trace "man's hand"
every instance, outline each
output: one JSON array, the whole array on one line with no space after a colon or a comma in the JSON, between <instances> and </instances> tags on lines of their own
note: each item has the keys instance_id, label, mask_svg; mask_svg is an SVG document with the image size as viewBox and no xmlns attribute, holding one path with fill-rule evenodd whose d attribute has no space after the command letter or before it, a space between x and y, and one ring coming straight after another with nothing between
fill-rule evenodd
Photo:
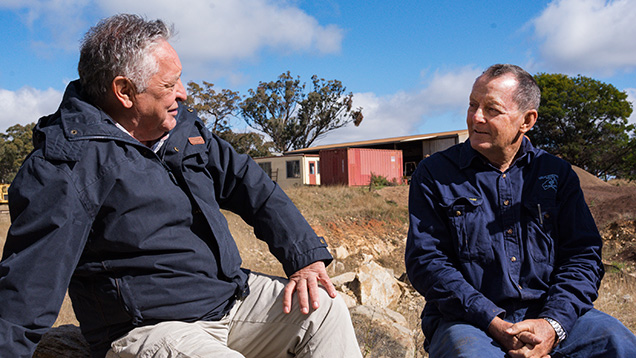
<instances>
[{"instance_id":1,"label":"man's hand","mask_svg":"<svg viewBox=\"0 0 636 358\"><path fill-rule=\"evenodd\" d=\"M550 324L545 319L529 319L515 324L506 330L507 334L513 335L518 337L520 341L524 343L524 346L518 349L509 350L508 353L512 358L520 357L543 358L550 357L549 355L556 342L556 333Z\"/></svg>"},{"instance_id":2,"label":"man's hand","mask_svg":"<svg viewBox=\"0 0 636 358\"><path fill-rule=\"evenodd\" d=\"M516 335L507 333L507 330L513 326L513 324L502 319L496 316L491 323L488 328L488 332L492 338L496 340L502 347L506 351L518 350L524 346L524 343L518 339Z\"/></svg>"},{"instance_id":3,"label":"man's hand","mask_svg":"<svg viewBox=\"0 0 636 358\"><path fill-rule=\"evenodd\" d=\"M326 271L324 262L317 261L297 271L289 277L289 283L285 286L283 301L283 310L286 314L291 312L292 300L293 293L296 292L298 297L301 313L305 314L309 314L309 303L311 300L311 305L313 309L317 309L320 305L319 300L319 290L318 283L321 283L326 290L330 297L335 298L337 293Z\"/></svg>"}]
</instances>

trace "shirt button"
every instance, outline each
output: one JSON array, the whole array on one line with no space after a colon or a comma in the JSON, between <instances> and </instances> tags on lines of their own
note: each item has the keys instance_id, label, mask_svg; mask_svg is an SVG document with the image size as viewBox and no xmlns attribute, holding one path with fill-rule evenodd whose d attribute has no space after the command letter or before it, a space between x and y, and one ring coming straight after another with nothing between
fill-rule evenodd
<instances>
[{"instance_id":1,"label":"shirt button","mask_svg":"<svg viewBox=\"0 0 636 358\"><path fill-rule=\"evenodd\" d=\"M510 235L513 233L513 229L509 229L505 232Z\"/></svg>"},{"instance_id":2,"label":"shirt button","mask_svg":"<svg viewBox=\"0 0 636 358\"><path fill-rule=\"evenodd\" d=\"M503 174L502 177L504 179L506 179L507 175L505 174Z\"/></svg>"},{"instance_id":3,"label":"shirt button","mask_svg":"<svg viewBox=\"0 0 636 358\"><path fill-rule=\"evenodd\" d=\"M508 206L510 202L509 200L504 200L503 204L505 205L503 206Z\"/></svg>"},{"instance_id":4,"label":"shirt button","mask_svg":"<svg viewBox=\"0 0 636 358\"><path fill-rule=\"evenodd\" d=\"M458 210L458 211L455 212L456 217L457 216L461 216L462 214L462 212Z\"/></svg>"},{"instance_id":5,"label":"shirt button","mask_svg":"<svg viewBox=\"0 0 636 358\"><path fill-rule=\"evenodd\" d=\"M514 262L518 261L517 260L517 259L514 255L512 258L511 256L511 261Z\"/></svg>"}]
</instances>

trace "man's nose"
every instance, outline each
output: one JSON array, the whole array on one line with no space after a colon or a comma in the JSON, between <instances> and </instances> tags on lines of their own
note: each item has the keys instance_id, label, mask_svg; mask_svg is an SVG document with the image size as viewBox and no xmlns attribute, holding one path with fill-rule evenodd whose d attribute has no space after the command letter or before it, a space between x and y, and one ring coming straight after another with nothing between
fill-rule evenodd
<instances>
[{"instance_id":1,"label":"man's nose","mask_svg":"<svg viewBox=\"0 0 636 358\"><path fill-rule=\"evenodd\" d=\"M486 122L483 114L483 110L480 108L478 108L471 112L470 114L470 111L469 114L471 118L472 121L476 123L482 123Z\"/></svg>"},{"instance_id":2,"label":"man's nose","mask_svg":"<svg viewBox=\"0 0 636 358\"><path fill-rule=\"evenodd\" d=\"M181 79L179 79L176 88L176 100L179 101L185 101L187 98L187 92L184 87L182 82Z\"/></svg>"}]
</instances>

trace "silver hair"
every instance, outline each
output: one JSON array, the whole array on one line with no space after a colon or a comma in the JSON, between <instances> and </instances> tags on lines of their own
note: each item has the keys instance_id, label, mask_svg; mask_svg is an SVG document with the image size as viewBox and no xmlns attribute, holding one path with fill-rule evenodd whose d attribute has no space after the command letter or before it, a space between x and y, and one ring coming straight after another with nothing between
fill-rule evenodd
<instances>
[{"instance_id":1,"label":"silver hair","mask_svg":"<svg viewBox=\"0 0 636 358\"><path fill-rule=\"evenodd\" d=\"M138 93L145 92L150 78L159 70L155 57L151 55L154 48L163 41L168 41L174 32L173 28L168 26L161 20L155 20L149 21L137 15L127 14L118 14L102 20L88 31L82 40L78 70L81 84L85 95L93 102L101 102L105 97L115 77L124 76L130 80Z\"/></svg>"},{"instance_id":2,"label":"silver hair","mask_svg":"<svg viewBox=\"0 0 636 358\"><path fill-rule=\"evenodd\" d=\"M540 103L541 92L539 87L532 75L518 66L510 64L495 64L486 69L478 78L478 79L482 77L493 78L499 77L508 74L512 74L518 82L518 85L513 97L520 110L524 111L533 109L538 110Z\"/></svg>"}]
</instances>

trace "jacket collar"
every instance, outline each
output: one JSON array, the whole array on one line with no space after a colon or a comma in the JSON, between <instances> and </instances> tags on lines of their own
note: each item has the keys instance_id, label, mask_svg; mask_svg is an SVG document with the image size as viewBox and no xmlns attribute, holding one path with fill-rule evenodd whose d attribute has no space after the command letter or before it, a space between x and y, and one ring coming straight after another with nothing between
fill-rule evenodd
<instances>
[{"instance_id":1,"label":"jacket collar","mask_svg":"<svg viewBox=\"0 0 636 358\"><path fill-rule=\"evenodd\" d=\"M35 147L44 146L45 157L52 159L71 161L77 161L81 157L82 147L88 140L99 139L107 139L121 141L134 145L143 146L140 142L116 127L115 122L111 117L98 107L86 101L82 95L82 90L78 79L68 84L58 111L51 115L41 118L35 128L33 139ZM188 115L194 115L193 110L180 103L177 119L177 125L171 133L181 131L185 123L179 122L188 122Z\"/></svg>"},{"instance_id":2,"label":"jacket collar","mask_svg":"<svg viewBox=\"0 0 636 358\"><path fill-rule=\"evenodd\" d=\"M101 109L85 100L81 94L82 90L78 79L68 85L66 89L60 106L57 112L51 115L40 118L34 130L44 132L48 136L54 131L61 129L66 140L72 141L95 138L97 137L102 138L106 137L113 138L126 138L125 134L114 126L114 121Z\"/></svg>"}]
</instances>

